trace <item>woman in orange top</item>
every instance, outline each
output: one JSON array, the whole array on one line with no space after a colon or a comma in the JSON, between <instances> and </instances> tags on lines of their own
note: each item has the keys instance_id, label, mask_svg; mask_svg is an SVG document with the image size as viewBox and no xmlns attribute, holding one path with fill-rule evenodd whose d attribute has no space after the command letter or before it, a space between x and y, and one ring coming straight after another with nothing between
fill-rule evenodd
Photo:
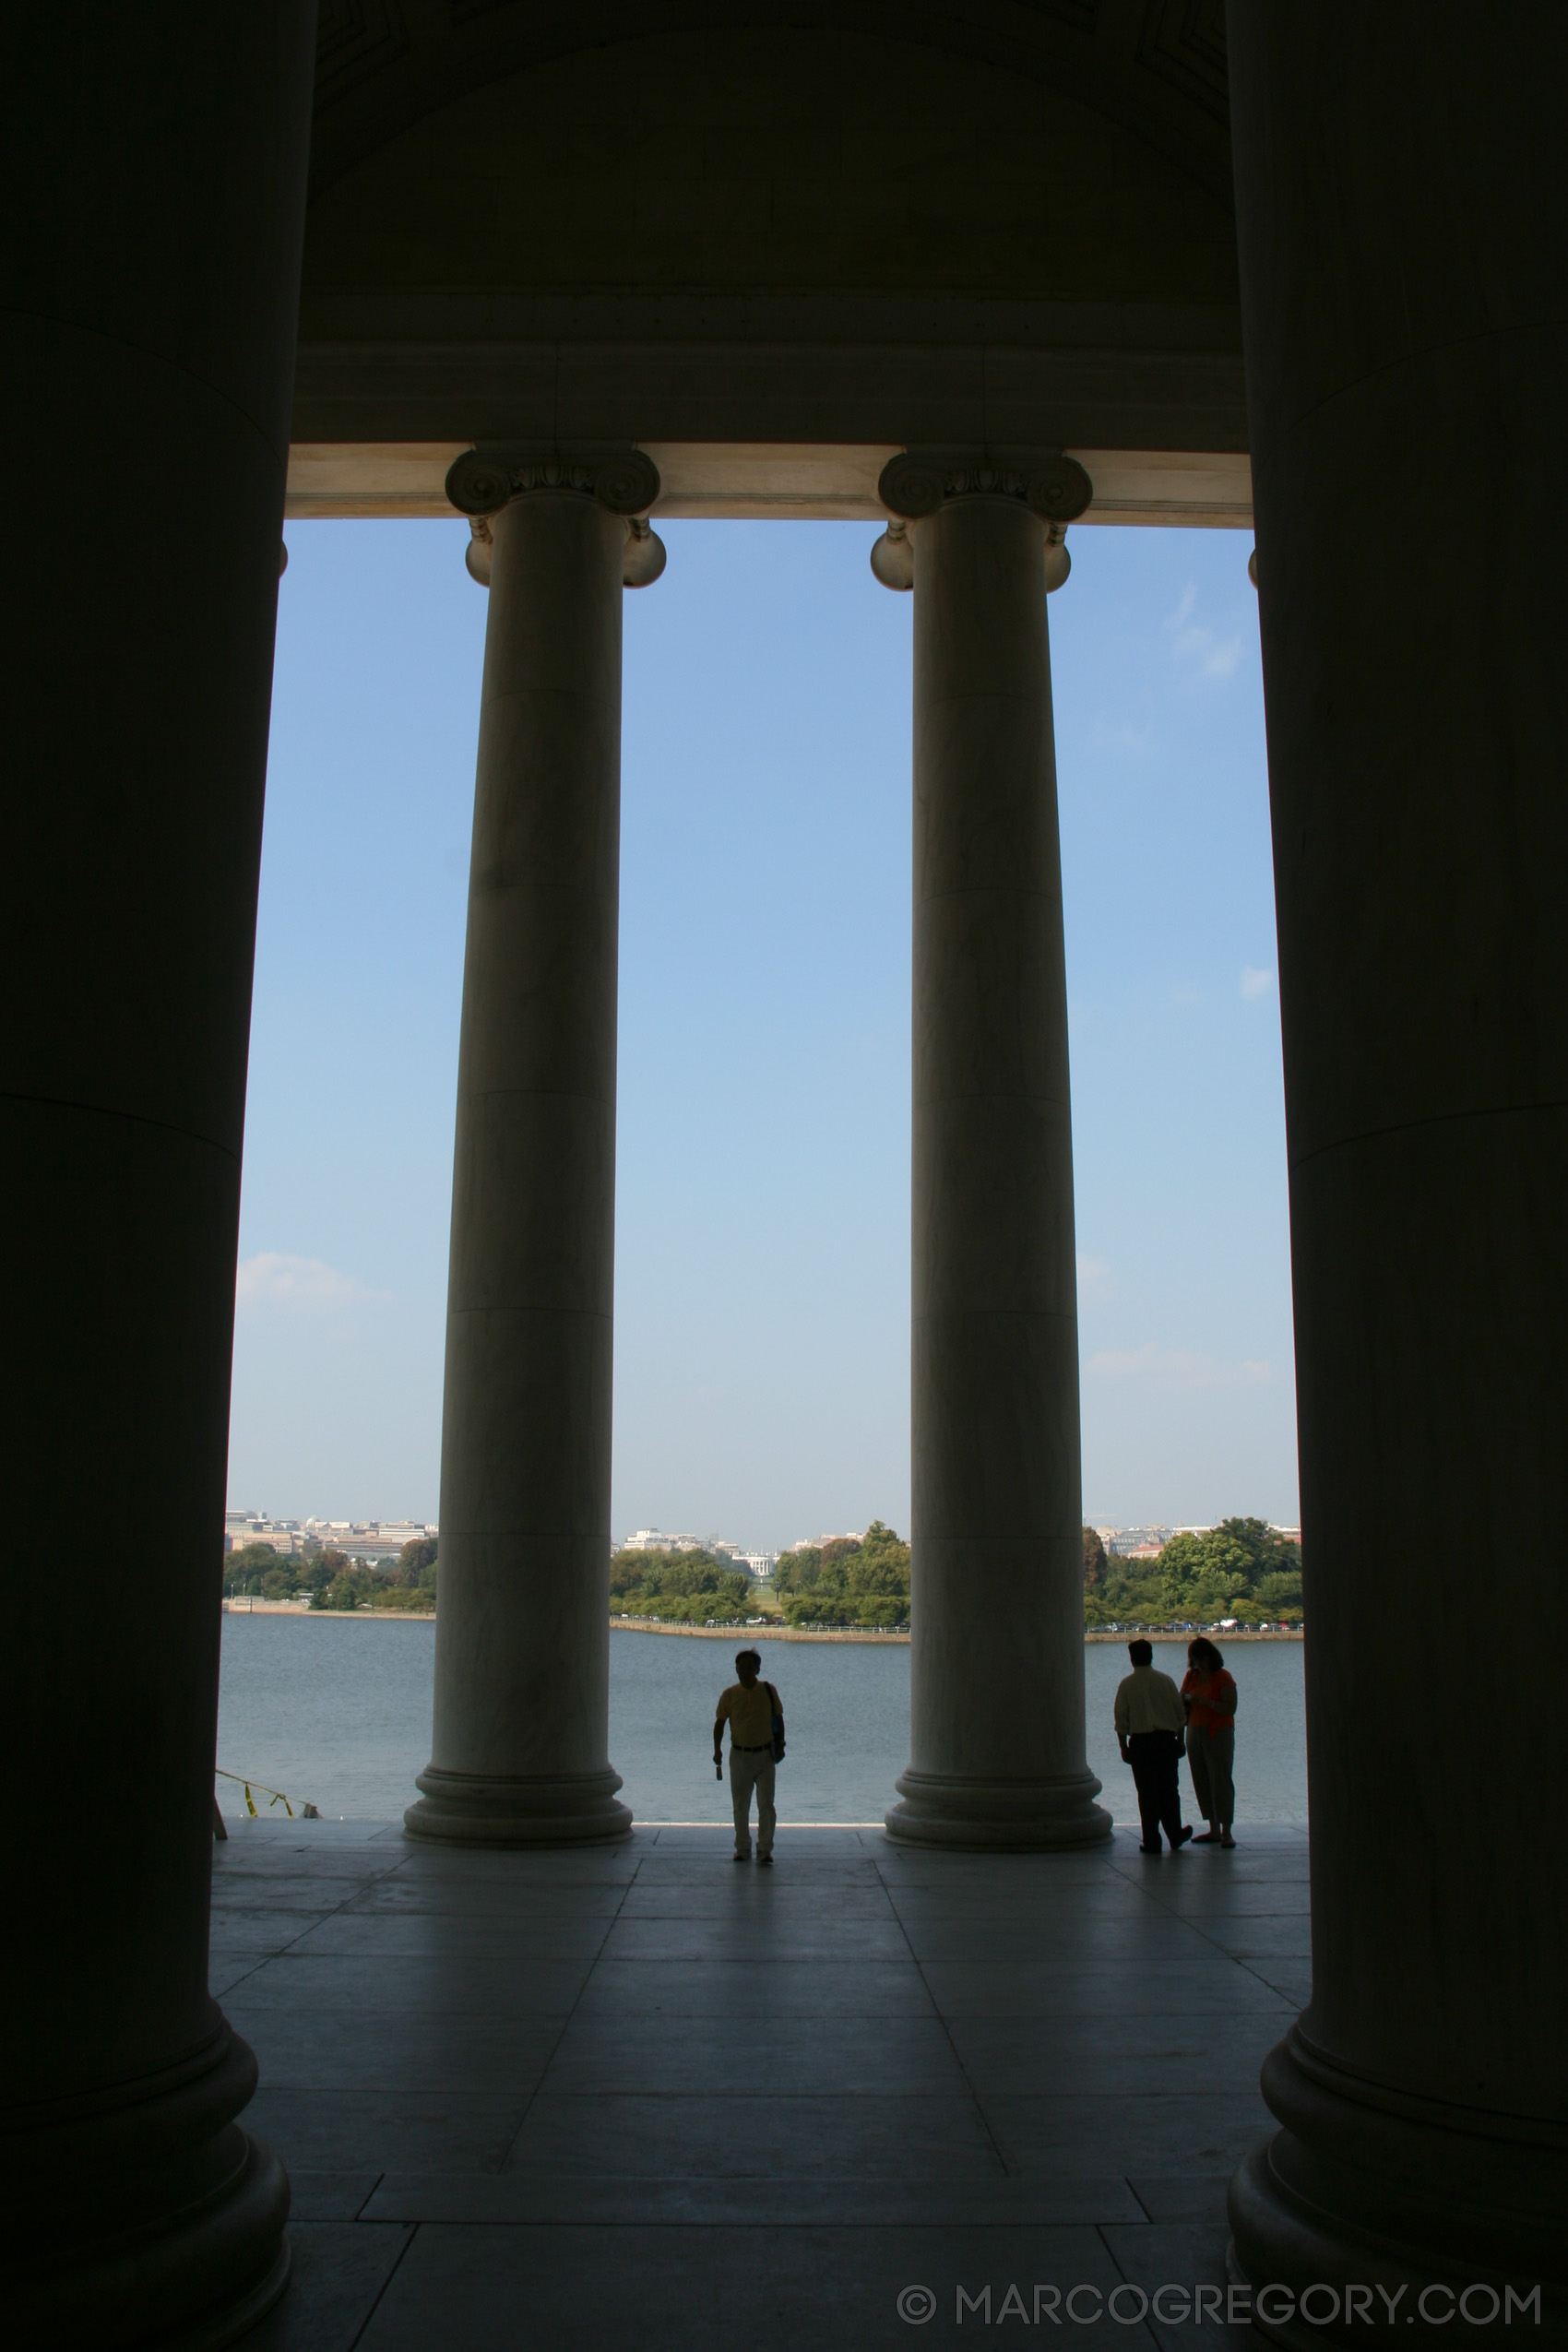
<instances>
[{"instance_id":1,"label":"woman in orange top","mask_svg":"<svg viewBox=\"0 0 1568 2352\"><path fill-rule=\"evenodd\" d=\"M1233 1847L1234 1789L1233 1786L1234 1725L1238 1692L1217 1646L1204 1635L1189 1644L1189 1669L1181 1688L1188 1716L1186 1746L1196 1804L1208 1822L1208 1828L1194 1843L1218 1843L1227 1848Z\"/></svg>"}]
</instances>

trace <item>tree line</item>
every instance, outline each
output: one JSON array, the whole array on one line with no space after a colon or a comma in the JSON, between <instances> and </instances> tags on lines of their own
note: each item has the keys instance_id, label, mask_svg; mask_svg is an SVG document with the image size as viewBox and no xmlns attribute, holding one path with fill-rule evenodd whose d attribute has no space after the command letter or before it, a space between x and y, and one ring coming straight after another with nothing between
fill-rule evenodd
<instances>
[{"instance_id":1,"label":"tree line","mask_svg":"<svg viewBox=\"0 0 1568 2352\"><path fill-rule=\"evenodd\" d=\"M850 1629L907 1627L909 1616L909 1548L890 1526L876 1519L861 1538L839 1538L783 1555L772 1583L787 1625ZM756 1612L757 1588L747 1574L707 1550L637 1550L617 1551L609 1567L611 1613L701 1624L737 1622Z\"/></svg>"},{"instance_id":2,"label":"tree line","mask_svg":"<svg viewBox=\"0 0 1568 2352\"><path fill-rule=\"evenodd\" d=\"M1304 1623L1301 1548L1253 1517L1230 1517L1202 1535L1175 1535L1156 1557L1134 1561L1107 1554L1096 1529L1083 1529L1084 1608L1086 1626L1161 1627L1171 1623L1212 1625L1229 1618L1241 1627Z\"/></svg>"},{"instance_id":3,"label":"tree line","mask_svg":"<svg viewBox=\"0 0 1568 2352\"><path fill-rule=\"evenodd\" d=\"M656 1549L622 1550L612 1557L610 1568L610 1606L612 1613L699 1624L742 1620L751 1610L752 1582L748 1574L706 1550Z\"/></svg>"},{"instance_id":4,"label":"tree line","mask_svg":"<svg viewBox=\"0 0 1568 2352\"><path fill-rule=\"evenodd\" d=\"M436 1608L437 1543L426 1538L403 1544L397 1562L362 1562L330 1546L297 1555L279 1555L267 1544L247 1544L224 1557L224 1597L254 1596L271 1599L307 1598L312 1610L350 1610L364 1606L427 1613Z\"/></svg>"},{"instance_id":5,"label":"tree line","mask_svg":"<svg viewBox=\"0 0 1568 2352\"><path fill-rule=\"evenodd\" d=\"M787 1623L797 1626L891 1628L909 1625L910 1608L910 1547L889 1526L877 1518L861 1538L837 1538L820 1546L802 1548L781 1557L774 1580Z\"/></svg>"}]
</instances>

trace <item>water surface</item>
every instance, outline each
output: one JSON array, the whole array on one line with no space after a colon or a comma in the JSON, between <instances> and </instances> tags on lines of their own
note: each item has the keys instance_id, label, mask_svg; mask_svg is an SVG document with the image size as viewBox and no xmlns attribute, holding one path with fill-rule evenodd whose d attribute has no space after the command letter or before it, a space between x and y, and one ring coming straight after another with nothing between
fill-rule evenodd
<instances>
[{"instance_id":1,"label":"water surface","mask_svg":"<svg viewBox=\"0 0 1568 2352\"><path fill-rule=\"evenodd\" d=\"M417 1794L413 1777L429 1759L434 1629L433 1621L237 1613L224 1616L218 1763L313 1802L328 1817L395 1819ZM787 1643L752 1634L786 1708L790 1752L778 1777L780 1821L877 1823L895 1798L894 1780L908 1762L909 1645ZM728 1791L715 1781L710 1752L714 1699L734 1674L729 1644L614 1629L611 1636L611 1756L640 1820L724 1823ZM1298 1643L1233 1645L1226 1657L1240 1689L1236 1770L1239 1822L1303 1823L1307 1818L1302 1647ZM1120 1762L1111 1721L1114 1687L1129 1666L1122 1645L1096 1643L1084 1647L1088 1759L1118 1822L1137 1820L1130 1773ZM1185 1657L1179 1645L1156 1645L1156 1664L1178 1676ZM233 1783L218 1784L225 1812L242 1812L244 1799Z\"/></svg>"}]
</instances>

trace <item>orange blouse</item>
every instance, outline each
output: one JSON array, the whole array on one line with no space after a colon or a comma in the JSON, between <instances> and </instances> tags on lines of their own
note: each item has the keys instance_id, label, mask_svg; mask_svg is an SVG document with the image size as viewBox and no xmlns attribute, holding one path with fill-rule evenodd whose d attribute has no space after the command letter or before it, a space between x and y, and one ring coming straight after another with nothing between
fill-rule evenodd
<instances>
[{"instance_id":1,"label":"orange blouse","mask_svg":"<svg viewBox=\"0 0 1568 2352\"><path fill-rule=\"evenodd\" d=\"M1181 1686L1182 1699L1191 1702L1190 1727L1209 1732L1221 1731L1234 1723L1236 1685L1228 1670L1221 1669L1207 1678L1200 1677L1194 1669L1189 1669ZM1229 1695L1229 1707L1218 1706L1214 1703L1226 1693Z\"/></svg>"}]
</instances>

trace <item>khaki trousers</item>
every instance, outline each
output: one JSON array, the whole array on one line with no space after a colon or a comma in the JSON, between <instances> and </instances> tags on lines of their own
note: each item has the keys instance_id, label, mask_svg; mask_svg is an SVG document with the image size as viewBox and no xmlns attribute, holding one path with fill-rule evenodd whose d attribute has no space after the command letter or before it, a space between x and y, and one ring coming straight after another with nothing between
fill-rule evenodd
<instances>
[{"instance_id":1,"label":"khaki trousers","mask_svg":"<svg viewBox=\"0 0 1568 2352\"><path fill-rule=\"evenodd\" d=\"M775 1759L770 1747L754 1752L731 1746L728 1768L732 1799L736 1854L749 1857L751 1852L750 1809L754 1788L757 1799L758 1858L771 1854L776 1825L775 1797Z\"/></svg>"},{"instance_id":2,"label":"khaki trousers","mask_svg":"<svg viewBox=\"0 0 1568 2352\"><path fill-rule=\"evenodd\" d=\"M1187 1754L1196 1804L1205 1820L1228 1826L1233 1822L1235 1803L1233 1781L1234 1726L1229 1724L1223 1730L1208 1731L1189 1724L1186 1739Z\"/></svg>"}]
</instances>

